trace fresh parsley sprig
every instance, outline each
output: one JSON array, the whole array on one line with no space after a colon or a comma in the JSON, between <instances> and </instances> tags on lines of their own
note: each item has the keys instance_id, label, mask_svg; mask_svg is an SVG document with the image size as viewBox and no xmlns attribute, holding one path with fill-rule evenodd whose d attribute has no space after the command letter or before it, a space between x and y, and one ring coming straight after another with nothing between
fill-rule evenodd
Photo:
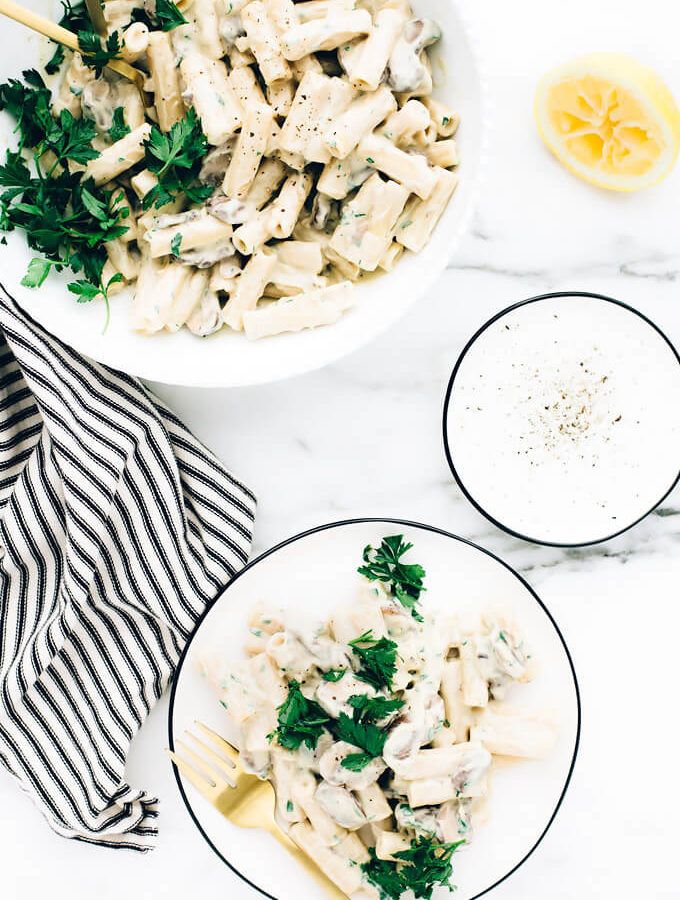
<instances>
[{"instance_id":1,"label":"fresh parsley sprig","mask_svg":"<svg viewBox=\"0 0 680 900\"><path fill-rule=\"evenodd\" d=\"M334 683L339 681L344 675L347 670L345 669L331 669L331 670L324 672L321 677L325 681Z\"/></svg>"},{"instance_id":2,"label":"fresh parsley sprig","mask_svg":"<svg viewBox=\"0 0 680 900\"><path fill-rule=\"evenodd\" d=\"M389 699L381 696L375 697L370 697L366 694L352 695L348 700L349 705L353 708L355 716L362 722L376 722L385 718L393 712L397 711L404 706L404 701L397 698Z\"/></svg>"},{"instance_id":3,"label":"fresh parsley sprig","mask_svg":"<svg viewBox=\"0 0 680 900\"><path fill-rule=\"evenodd\" d=\"M451 857L456 850L465 840L441 844L428 837L421 837L411 841L411 848L394 854L399 862L380 860L376 857L374 848L369 848L370 859L361 865L362 869L369 881L379 888L382 895L396 900L407 890L412 890L416 898L430 900L435 886L442 885L450 890L454 890L450 882L453 872Z\"/></svg>"},{"instance_id":4,"label":"fresh parsley sprig","mask_svg":"<svg viewBox=\"0 0 680 900\"><path fill-rule=\"evenodd\" d=\"M423 582L426 573L423 567L417 564L405 564L401 559L413 545L404 541L403 535L384 536L378 549L367 544L363 552L364 566L359 567L358 572L371 581L379 581L389 586L389 591L404 607L409 608L413 617L422 622L422 617L416 608L421 593L424 589Z\"/></svg>"},{"instance_id":5,"label":"fresh parsley sprig","mask_svg":"<svg viewBox=\"0 0 680 900\"><path fill-rule=\"evenodd\" d=\"M329 717L318 703L308 699L304 696L297 681L291 680L288 685L288 694L285 701L277 708L278 716L277 729L267 737L271 740L276 740L279 745L290 750L297 750L303 742L311 750L315 749L319 738L330 721Z\"/></svg>"},{"instance_id":6,"label":"fresh parsley sprig","mask_svg":"<svg viewBox=\"0 0 680 900\"><path fill-rule=\"evenodd\" d=\"M360 660L361 665L356 674L357 678L371 685L377 690L384 687L391 689L393 676L396 672L397 645L393 640L383 637L375 641L371 629L349 643L349 645Z\"/></svg>"},{"instance_id":7,"label":"fresh parsley sprig","mask_svg":"<svg viewBox=\"0 0 680 900\"><path fill-rule=\"evenodd\" d=\"M170 202L183 192L194 202L200 202L208 198L214 190L214 186L199 184L198 179L202 159L208 151L207 141L195 111L192 107L183 119L173 125L168 133L163 133L156 125L152 126L149 137L145 142L145 156L147 168L156 175L158 182L143 198L143 207L147 209L154 205L158 208Z\"/></svg>"},{"instance_id":8,"label":"fresh parsley sprig","mask_svg":"<svg viewBox=\"0 0 680 900\"><path fill-rule=\"evenodd\" d=\"M7 152L5 163L0 168L0 230L9 231L17 228L26 232L28 245L41 255L32 260L22 283L29 287L39 287L52 269L59 271L66 267L83 276L68 286L81 303L101 295L106 302L108 319L108 289L120 279L116 276L104 283L102 273L107 257L104 243L124 235L128 228L124 221L129 211L122 188L107 190L96 185L80 171L70 172L67 161L84 164L100 155L90 144L95 134L94 123L85 119L77 120L65 109L56 120L49 111L49 91L36 71L23 72L24 83L12 80L0 86L0 109L5 109L17 119L16 132L19 136L19 150ZM33 155L30 160L23 155L30 149Z\"/></svg>"},{"instance_id":9,"label":"fresh parsley sprig","mask_svg":"<svg viewBox=\"0 0 680 900\"><path fill-rule=\"evenodd\" d=\"M63 13L58 24L67 29L76 33L82 30L91 31L92 25L86 7L84 0L73 5L69 0L62 0ZM61 44L57 44L53 55L45 66L45 70L47 74L55 74L59 69L65 58L64 48Z\"/></svg>"}]
</instances>

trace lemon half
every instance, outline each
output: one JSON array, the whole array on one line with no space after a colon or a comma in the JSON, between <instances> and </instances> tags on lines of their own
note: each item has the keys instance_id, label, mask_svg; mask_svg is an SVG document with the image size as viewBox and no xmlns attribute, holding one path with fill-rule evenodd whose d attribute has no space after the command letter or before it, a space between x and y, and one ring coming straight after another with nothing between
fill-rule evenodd
<instances>
[{"instance_id":1,"label":"lemon half","mask_svg":"<svg viewBox=\"0 0 680 900\"><path fill-rule=\"evenodd\" d=\"M622 54L596 53L572 60L548 73L539 84L535 100L535 116L540 133L548 146L572 172L599 186L620 191L631 191L657 184L669 173L675 163L680 145L680 113L671 93L660 77L651 69Z\"/></svg>"}]
</instances>

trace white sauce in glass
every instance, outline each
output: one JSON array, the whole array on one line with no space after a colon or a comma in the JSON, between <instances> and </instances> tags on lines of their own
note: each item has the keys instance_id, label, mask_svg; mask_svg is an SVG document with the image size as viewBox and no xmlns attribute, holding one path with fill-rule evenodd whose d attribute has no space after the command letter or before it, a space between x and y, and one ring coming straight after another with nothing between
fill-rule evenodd
<instances>
[{"instance_id":1,"label":"white sauce in glass","mask_svg":"<svg viewBox=\"0 0 680 900\"><path fill-rule=\"evenodd\" d=\"M552 543L579 544L602 540L630 526L660 502L680 472L680 363L664 338L642 318L617 304L596 298L571 296L545 299L526 304L500 317L478 337L463 359L455 377L447 413L447 431L450 454L459 479L476 503L500 524L531 539Z\"/></svg>"}]
</instances>

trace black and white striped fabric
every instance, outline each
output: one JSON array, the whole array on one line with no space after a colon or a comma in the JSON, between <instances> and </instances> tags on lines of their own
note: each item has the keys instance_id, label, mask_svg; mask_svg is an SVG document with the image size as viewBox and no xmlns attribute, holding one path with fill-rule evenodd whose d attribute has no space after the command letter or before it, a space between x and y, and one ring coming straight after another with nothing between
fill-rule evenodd
<instances>
[{"instance_id":1,"label":"black and white striped fabric","mask_svg":"<svg viewBox=\"0 0 680 900\"><path fill-rule=\"evenodd\" d=\"M79 356L28 318L9 297L0 295L0 758L59 834L108 846L147 850L155 833L156 799L124 782L124 765L130 741L168 684L180 652L200 612L248 560L255 509L255 496L220 464L171 413L136 380Z\"/></svg>"}]
</instances>

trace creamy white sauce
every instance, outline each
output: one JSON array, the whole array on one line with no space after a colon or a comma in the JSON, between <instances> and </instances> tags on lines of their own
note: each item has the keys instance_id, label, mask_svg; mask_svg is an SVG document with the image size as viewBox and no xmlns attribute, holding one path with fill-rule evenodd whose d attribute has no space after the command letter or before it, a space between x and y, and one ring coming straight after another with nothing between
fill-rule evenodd
<instances>
[{"instance_id":1,"label":"creamy white sauce","mask_svg":"<svg viewBox=\"0 0 680 900\"><path fill-rule=\"evenodd\" d=\"M530 538L557 543L576 544L604 539L632 524L656 505L670 488L680 469L680 365L666 341L640 317L613 303L593 298L572 297L549 299L526 304L500 318L480 335L463 359L454 382L447 415L449 449L460 480L476 502L498 522Z\"/></svg>"}]
</instances>

